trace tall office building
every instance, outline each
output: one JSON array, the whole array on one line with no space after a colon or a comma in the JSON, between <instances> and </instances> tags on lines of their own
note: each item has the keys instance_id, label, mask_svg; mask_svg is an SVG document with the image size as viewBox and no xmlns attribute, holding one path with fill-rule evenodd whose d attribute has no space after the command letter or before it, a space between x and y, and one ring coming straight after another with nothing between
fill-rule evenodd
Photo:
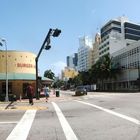
<instances>
[{"instance_id":1,"label":"tall office building","mask_svg":"<svg viewBox=\"0 0 140 140\"><path fill-rule=\"evenodd\" d=\"M128 21L129 20L123 17L122 17L117 19L111 20L107 23L101 28L101 42L99 46L99 53L100 57L101 57L106 54L111 54L109 55L113 58L112 60L114 67L115 69L115 67L121 70L121 71L122 72L117 75L116 79L111 79L104 81L104 89L107 90L118 90L123 91L132 90L136 90L134 91L140 90L139 84L138 83L138 79L140 79L140 25L132 22Z\"/></svg>"},{"instance_id":2,"label":"tall office building","mask_svg":"<svg viewBox=\"0 0 140 140\"><path fill-rule=\"evenodd\" d=\"M78 55L78 71L86 71L91 68L92 64L92 52L93 48L92 45L92 41L88 36L84 36L84 37L79 38L79 42Z\"/></svg>"},{"instance_id":3,"label":"tall office building","mask_svg":"<svg viewBox=\"0 0 140 140\"><path fill-rule=\"evenodd\" d=\"M128 46L130 44L134 42L135 42L140 39L140 25L133 23L129 22L127 18L123 17L119 17L121 18L111 20L104 25L101 29L101 43L99 49L99 53L100 57L106 54L111 54L123 48Z\"/></svg>"},{"instance_id":4,"label":"tall office building","mask_svg":"<svg viewBox=\"0 0 140 140\"><path fill-rule=\"evenodd\" d=\"M99 58L99 46L101 42L101 38L100 33L96 33L95 38L95 40L93 44L93 63L92 61L93 65L97 62L97 61Z\"/></svg>"},{"instance_id":5,"label":"tall office building","mask_svg":"<svg viewBox=\"0 0 140 140\"><path fill-rule=\"evenodd\" d=\"M67 58L66 62L67 60L67 67L72 68L76 70L77 70L78 56L78 54L76 53L72 54L74 55L68 56L67 56L66 60Z\"/></svg>"}]
</instances>

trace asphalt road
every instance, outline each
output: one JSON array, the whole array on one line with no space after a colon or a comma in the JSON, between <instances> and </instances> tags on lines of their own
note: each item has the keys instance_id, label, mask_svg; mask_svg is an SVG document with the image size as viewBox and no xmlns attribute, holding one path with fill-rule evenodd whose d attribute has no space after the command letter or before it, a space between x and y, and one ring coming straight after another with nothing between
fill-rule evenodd
<instances>
[{"instance_id":1,"label":"asphalt road","mask_svg":"<svg viewBox=\"0 0 140 140\"><path fill-rule=\"evenodd\" d=\"M0 140L61 140L140 140L140 93L90 93L86 96L74 96L73 92L63 91L65 92L61 92L61 96L56 99L50 100L48 103L44 102L38 102L33 106L40 106L44 108L40 109L36 108L35 107L23 110L16 109L6 110L0 110ZM28 103L23 103L26 104L28 105Z\"/></svg>"}]
</instances>

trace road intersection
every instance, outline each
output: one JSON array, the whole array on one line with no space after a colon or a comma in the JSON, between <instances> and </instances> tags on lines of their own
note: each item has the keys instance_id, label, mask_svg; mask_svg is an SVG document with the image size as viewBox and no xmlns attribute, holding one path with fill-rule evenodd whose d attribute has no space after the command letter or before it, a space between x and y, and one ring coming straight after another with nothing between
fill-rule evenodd
<instances>
[{"instance_id":1,"label":"road intersection","mask_svg":"<svg viewBox=\"0 0 140 140\"><path fill-rule=\"evenodd\" d=\"M140 107L139 103L140 97L140 93L90 93L86 96L74 96L74 93L72 92L63 91L58 99L55 95L51 96L48 103L45 102L45 97L39 100L35 100L35 104L32 106L28 104L28 100L18 101L12 106L16 107L14 109L10 108L6 110L0 110L0 130L1 140L19 140L22 135L22 139L26 140L45 140L43 139L52 140L86 140L84 139L93 140L101 140L105 139L110 140L125 140L123 139L132 140L140 140L140 115L139 111ZM23 134L22 132L26 130Z\"/></svg>"}]
</instances>

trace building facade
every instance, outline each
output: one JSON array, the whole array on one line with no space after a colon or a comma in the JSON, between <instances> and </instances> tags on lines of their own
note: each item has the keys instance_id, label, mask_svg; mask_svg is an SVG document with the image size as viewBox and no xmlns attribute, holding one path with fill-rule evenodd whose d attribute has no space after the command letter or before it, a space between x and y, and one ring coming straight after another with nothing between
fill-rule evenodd
<instances>
[{"instance_id":1,"label":"building facade","mask_svg":"<svg viewBox=\"0 0 140 140\"><path fill-rule=\"evenodd\" d=\"M71 78L73 78L78 75L78 72L74 69L69 67L65 67L64 71L63 69L61 76L62 74L62 80L67 81Z\"/></svg>"},{"instance_id":2,"label":"building facade","mask_svg":"<svg viewBox=\"0 0 140 140\"><path fill-rule=\"evenodd\" d=\"M16 51L9 51L9 49L6 53L6 51L0 51L0 96L6 96L6 76L7 74L8 84L8 94L11 95L13 94L16 95L17 99L26 97L26 88L28 83L32 84L35 93L36 85L36 71L35 60L36 56L35 54L30 52ZM49 84L52 83L52 80L48 79L49 78L42 77L41 82L47 84L45 83Z\"/></svg>"},{"instance_id":3,"label":"building facade","mask_svg":"<svg viewBox=\"0 0 140 140\"><path fill-rule=\"evenodd\" d=\"M97 61L99 58L99 46L101 42L101 37L99 33L98 32L95 36L95 40L93 44L93 63L92 61L93 65L97 62Z\"/></svg>"},{"instance_id":4,"label":"building facade","mask_svg":"<svg viewBox=\"0 0 140 140\"><path fill-rule=\"evenodd\" d=\"M67 67L72 68L76 70L77 70L78 60L78 54L76 53L72 54L74 55L69 56L68 55L66 59L67 63Z\"/></svg>"},{"instance_id":5,"label":"building facade","mask_svg":"<svg viewBox=\"0 0 140 140\"><path fill-rule=\"evenodd\" d=\"M5 52L6 51L1 51L0 54L0 90L0 94L6 94L6 73L7 71L8 87L8 94L14 94L19 98L20 96L23 97L25 96L25 91L27 84L27 83L31 83L35 90L35 77L36 79L35 72L36 74L35 65L35 59L36 55L32 53L28 52L13 51L9 51ZM7 60L6 58L7 56Z\"/></svg>"},{"instance_id":6,"label":"building facade","mask_svg":"<svg viewBox=\"0 0 140 140\"><path fill-rule=\"evenodd\" d=\"M92 45L92 41L88 36L84 36L84 37L79 38L79 42L78 55L78 71L86 71L91 68L92 64L92 58L93 52L92 54L93 49Z\"/></svg>"},{"instance_id":7,"label":"building facade","mask_svg":"<svg viewBox=\"0 0 140 140\"><path fill-rule=\"evenodd\" d=\"M140 40L131 44L127 47L120 50L112 54L113 59L113 63L116 65L119 65L120 70L121 68L121 73L118 75L116 80L112 81L112 86L114 90L140 90L139 84L138 83L138 79L140 79Z\"/></svg>"},{"instance_id":8,"label":"building facade","mask_svg":"<svg viewBox=\"0 0 140 140\"><path fill-rule=\"evenodd\" d=\"M119 17L121 18L111 20L104 25L101 29L101 43L99 49L99 53L100 57L101 57L107 54L111 54L123 48L128 46L130 44L134 42L135 42L140 39L140 25L130 22L127 18L123 17Z\"/></svg>"}]
</instances>

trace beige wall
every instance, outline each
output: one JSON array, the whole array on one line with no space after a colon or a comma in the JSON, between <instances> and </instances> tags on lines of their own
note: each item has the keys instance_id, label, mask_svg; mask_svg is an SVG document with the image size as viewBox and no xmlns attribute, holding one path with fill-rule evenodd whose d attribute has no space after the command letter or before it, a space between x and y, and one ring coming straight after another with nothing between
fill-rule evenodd
<instances>
[{"instance_id":1,"label":"beige wall","mask_svg":"<svg viewBox=\"0 0 140 140\"><path fill-rule=\"evenodd\" d=\"M36 55L32 53L28 52L14 51L7 51L7 63L8 73L28 73L35 74L35 59ZM6 69L6 52L4 51L0 51L0 73L5 73Z\"/></svg>"}]
</instances>

